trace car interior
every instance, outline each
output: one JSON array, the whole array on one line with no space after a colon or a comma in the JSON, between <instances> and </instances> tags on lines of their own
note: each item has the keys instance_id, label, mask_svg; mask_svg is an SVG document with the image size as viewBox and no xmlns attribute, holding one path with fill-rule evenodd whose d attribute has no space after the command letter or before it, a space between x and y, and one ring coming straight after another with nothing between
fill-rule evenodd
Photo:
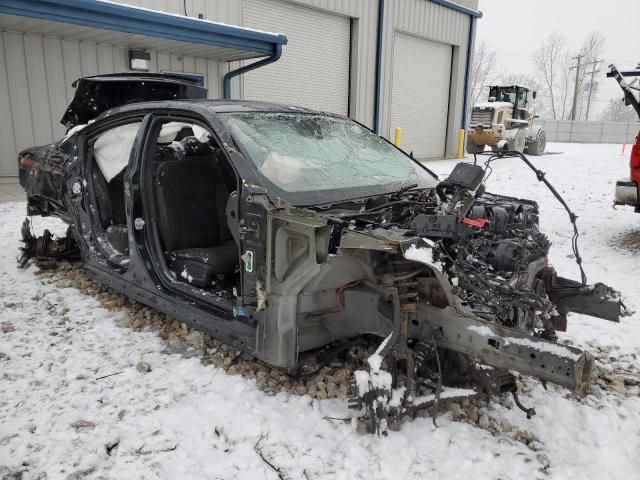
<instances>
[{"instance_id":1,"label":"car interior","mask_svg":"<svg viewBox=\"0 0 640 480\"><path fill-rule=\"evenodd\" d=\"M231 192L236 190L236 176L218 144L201 126L171 121L163 124L159 134L152 163L154 170L153 176L159 233L168 267L172 275L178 280L200 288L220 288L231 287L238 284L239 253L236 240L232 235L227 222L226 210ZM175 130L175 135L168 133Z\"/></svg>"},{"instance_id":2,"label":"car interior","mask_svg":"<svg viewBox=\"0 0 640 480\"><path fill-rule=\"evenodd\" d=\"M140 121L115 127L104 132L89 141L89 148L88 155L93 186L94 195L97 208L98 223L104 231L108 242L115 252L121 255L128 256L129 245L128 238L124 191L125 173L135 138L140 127Z\"/></svg>"},{"instance_id":3,"label":"car interior","mask_svg":"<svg viewBox=\"0 0 640 480\"><path fill-rule=\"evenodd\" d=\"M168 120L159 126L152 158L154 197L158 231L168 270L176 280L204 289L229 290L239 283L239 257L237 241L232 235L227 223L226 210L231 192L236 190L236 177L224 154L207 129L195 124ZM140 126L139 122L116 127L100 134L89 142L89 158L93 159L91 173L99 226L103 228L108 242L116 252L128 256L129 245L124 190L124 181L132 146Z\"/></svg>"}]
</instances>

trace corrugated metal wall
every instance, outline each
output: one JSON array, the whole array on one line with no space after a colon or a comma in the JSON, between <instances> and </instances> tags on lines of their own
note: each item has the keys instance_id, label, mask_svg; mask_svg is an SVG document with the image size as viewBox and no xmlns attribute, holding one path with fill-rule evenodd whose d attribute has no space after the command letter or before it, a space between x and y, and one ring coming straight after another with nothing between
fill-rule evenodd
<instances>
[{"instance_id":1,"label":"corrugated metal wall","mask_svg":"<svg viewBox=\"0 0 640 480\"><path fill-rule=\"evenodd\" d=\"M300 106L345 115L349 114L349 105L351 22L349 17L276 0L244 0L243 18L245 26L267 31L281 31L286 29L288 41L285 54L277 62L251 72L243 77L243 96L247 99L257 99Z\"/></svg>"},{"instance_id":2,"label":"corrugated metal wall","mask_svg":"<svg viewBox=\"0 0 640 480\"><path fill-rule=\"evenodd\" d=\"M401 146L405 151L413 153L417 159L440 158L445 154L447 135L447 126L449 105L452 52L451 46L413 35L397 32L394 41L394 51L391 117L391 128L402 127Z\"/></svg>"},{"instance_id":3,"label":"corrugated metal wall","mask_svg":"<svg viewBox=\"0 0 640 480\"><path fill-rule=\"evenodd\" d=\"M0 32L0 77L0 109L4 122L0 132L0 176L17 175L15 152L23 148L53 141L64 132L59 120L73 93L71 82L80 76L125 71L127 66L127 49L87 42L11 32ZM466 51L469 22L468 16L424 0L386 0L383 54L381 116L381 133L388 136L390 127L393 53L393 41L396 31L406 32L454 46L447 151L452 156L456 148L457 131L460 127ZM378 0L284 0L312 8L349 17L352 21L350 88L350 111L353 118L369 126L373 125ZM152 52L151 71L180 71L204 74L212 98L221 96L221 80L225 72L238 66L238 62L228 64ZM190 16L236 25L243 25L243 0L186 0L186 12ZM185 14L185 2L181 0L120 0L121 3L179 14ZM242 97L242 78L236 78L232 85L234 96Z\"/></svg>"},{"instance_id":4,"label":"corrugated metal wall","mask_svg":"<svg viewBox=\"0 0 640 480\"><path fill-rule=\"evenodd\" d=\"M391 128L391 92L392 88L393 44L396 31L410 33L435 41L445 43L454 47L448 128L447 155L455 155L457 148L457 132L461 125L464 87L464 78L470 19L467 15L425 0L385 0L385 6L382 68L381 134L388 136ZM353 31L350 111L353 118L371 127L373 123L375 68L378 0L283 0L354 18ZM243 0L186 0L186 8L188 16L197 17L199 13L209 20L238 25L243 25ZM185 2L181 0L120 0L121 2L142 7L184 14ZM242 94L242 78L233 85L233 91L240 99ZM464 0L459 3L471 8L477 8L478 0ZM221 66L226 73L229 66Z\"/></svg>"},{"instance_id":5,"label":"corrugated metal wall","mask_svg":"<svg viewBox=\"0 0 640 480\"><path fill-rule=\"evenodd\" d=\"M453 51L446 156L454 156L457 149L457 131L461 128L464 87L464 78L470 19L467 15L425 0L385 0L384 29L382 60L382 88L380 133L386 136L390 134L391 126L391 105L394 41L396 31L420 36L433 41L440 42L453 46ZM416 57L416 62L421 60Z\"/></svg>"},{"instance_id":6,"label":"corrugated metal wall","mask_svg":"<svg viewBox=\"0 0 640 480\"><path fill-rule=\"evenodd\" d=\"M2 112L3 124L0 130L0 176L17 176L17 161L16 152L28 147L49 143L59 139L64 132L64 128L59 122L74 93L71 83L82 76L128 71L127 49L87 42L14 32L0 31L0 60L0 112ZM221 95L220 66L218 62L190 57L182 57L161 53L151 52L151 72L172 71L204 74L211 96L217 97Z\"/></svg>"},{"instance_id":7,"label":"corrugated metal wall","mask_svg":"<svg viewBox=\"0 0 640 480\"><path fill-rule=\"evenodd\" d=\"M378 0L283 0L285 1L353 18L352 41L352 55L350 106L351 117L371 127L373 123L377 21ZM243 26L243 0L186 0L186 10L188 15L197 18L200 13L207 20ZM183 0L120 0L120 2L141 7L181 14L185 13ZM242 98L242 77L231 86L234 97ZM230 68L236 68L237 65L222 65L223 74Z\"/></svg>"}]
</instances>

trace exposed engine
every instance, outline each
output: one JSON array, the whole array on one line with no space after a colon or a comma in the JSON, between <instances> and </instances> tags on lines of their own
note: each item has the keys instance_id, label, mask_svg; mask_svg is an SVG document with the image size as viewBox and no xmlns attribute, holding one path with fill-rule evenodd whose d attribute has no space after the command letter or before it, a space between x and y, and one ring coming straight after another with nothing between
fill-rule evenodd
<instances>
[{"instance_id":1,"label":"exposed engine","mask_svg":"<svg viewBox=\"0 0 640 480\"><path fill-rule=\"evenodd\" d=\"M361 227L382 228L419 236L432 248L435 263L439 262L454 288L454 293L479 317L527 332L550 327L553 307L546 294L546 288L554 279L553 269L547 266L546 258L551 242L538 230L538 207L535 202L485 193L483 184L484 170L481 166L459 163L446 180L439 183L434 191L411 192L412 185L395 194L395 199L380 198L370 199L352 222Z\"/></svg>"},{"instance_id":2,"label":"exposed engine","mask_svg":"<svg viewBox=\"0 0 640 480\"><path fill-rule=\"evenodd\" d=\"M453 283L459 283L453 290L479 317L496 320L503 324L525 330L544 327L535 320L536 313L550 314L553 307L546 297L544 281L536 275L546 267L546 258L550 245L548 238L538 230L537 205L529 202L497 198L493 201L485 199L473 207L468 218L475 222L484 220L484 225L469 228L467 237L451 243L442 242L442 249L446 271Z\"/></svg>"},{"instance_id":3,"label":"exposed engine","mask_svg":"<svg viewBox=\"0 0 640 480\"><path fill-rule=\"evenodd\" d=\"M557 330L566 330L566 311L559 312L550 297L560 289L573 294L585 288L586 281L559 286L554 269L546 263L551 241L538 229L538 207L535 202L485 193L483 181L487 170L477 165L458 163L448 178L438 183L434 189L414 190L418 185L407 185L393 194L368 199L356 214L352 205L333 206L330 213L334 221L331 250L340 245L341 232L345 229L364 231L389 239L417 238L416 249L431 256L420 261L436 267L449 281L452 293L471 314L494 325L508 328L499 334L490 329L487 336L474 340L499 352L503 343L528 345L526 338L537 337L555 343ZM448 303L424 288L428 283L428 275L405 252L404 256L395 254L383 255L377 270L381 295L394 305L394 330L370 359L368 368L357 373L353 389L353 406L361 411L371 430L382 434L402 416L437 403L441 385L479 385L485 392L513 394L517 405L530 416L536 412L519 403L514 377L506 364L501 368L488 368L471 355L442 348L438 335L448 335L432 324L432 341L418 340L411 335L411 325L420 325L417 315L422 301L442 308ZM580 379L583 371L589 376L590 360L580 357L573 376ZM486 335L485 327L477 324L456 334L458 338L473 331ZM420 404L411 400L429 392L432 400ZM526 336L516 338L509 336L509 331L518 331ZM536 359L539 353L535 348L525 355ZM539 368L554 370L560 366L548 367L549 358ZM576 260L580 260L575 242L576 230L573 245ZM539 180L544 181L544 174L536 172ZM575 227L575 217L566 206ZM441 338L451 344L451 336Z\"/></svg>"},{"instance_id":4,"label":"exposed engine","mask_svg":"<svg viewBox=\"0 0 640 480\"><path fill-rule=\"evenodd\" d=\"M550 245L548 238L538 230L538 208L536 202L486 194L482 183L483 169L477 165L458 164L448 179L438 184L436 191L441 202L438 211L421 213L412 218L410 226L422 236L436 241L436 259L441 261L458 297L478 316L523 330L544 327L537 315L547 318L554 308L546 297L544 281L536 275L546 267L546 258Z\"/></svg>"}]
</instances>

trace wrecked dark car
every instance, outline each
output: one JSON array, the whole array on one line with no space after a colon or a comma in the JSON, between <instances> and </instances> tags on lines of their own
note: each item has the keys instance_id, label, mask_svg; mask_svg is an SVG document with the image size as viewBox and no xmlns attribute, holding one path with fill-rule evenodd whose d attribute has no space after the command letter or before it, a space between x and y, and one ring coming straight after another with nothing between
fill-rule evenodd
<instances>
[{"instance_id":1,"label":"wrecked dark car","mask_svg":"<svg viewBox=\"0 0 640 480\"><path fill-rule=\"evenodd\" d=\"M354 120L300 108L255 102L189 99L185 88L179 97L175 88L162 89L162 82L190 82L157 75L149 102L140 84L148 77L121 77L120 83L136 82L135 95L125 101L110 98L117 89L98 101L93 94L77 95L72 104L77 116L64 115L70 133L55 144L25 150L19 154L20 180L28 195L28 215L56 215L69 224L68 237L33 236L27 219L23 228L23 267L31 257L43 259L79 255L88 274L98 281L291 374L309 374L362 338L377 338L377 348L352 381L352 402L373 431L383 432L404 416L437 403L441 385L473 386L491 393L516 392L512 370L586 394L594 361L589 353L557 342L557 331L565 331L569 310L617 322L624 309L618 293L603 285L560 278L546 259L551 242L538 229L538 205L534 202L484 192L485 168L475 163L459 163L448 178L441 180L426 167ZM88 115L87 101L108 107L92 109L96 116ZM101 82L101 76L83 82Z\"/></svg>"}]
</instances>

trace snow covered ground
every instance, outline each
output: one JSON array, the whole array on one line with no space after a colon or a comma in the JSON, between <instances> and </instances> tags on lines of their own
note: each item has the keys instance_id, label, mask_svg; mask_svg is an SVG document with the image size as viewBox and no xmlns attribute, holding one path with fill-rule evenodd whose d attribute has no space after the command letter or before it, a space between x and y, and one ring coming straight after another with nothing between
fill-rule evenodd
<instances>
[{"instance_id":1,"label":"snow covered ground","mask_svg":"<svg viewBox=\"0 0 640 480\"><path fill-rule=\"evenodd\" d=\"M0 205L0 478L34 479L83 478L141 479L289 479L468 478L519 479L540 478L625 479L638 478L640 467L640 400L638 387L594 388L594 394L581 402L562 388L545 391L539 383L531 380L521 402L536 406L537 416L528 421L521 411L495 403L489 407L490 420L499 426L494 432L442 416L436 429L429 418L419 418L382 438L355 433L350 425L327 418L348 416L342 400L313 400L309 397L285 394L268 396L255 383L194 359L164 352L165 342L153 332L137 332L115 325L123 313L105 309L98 301L74 288L56 288L35 274L35 268L19 272L14 265L25 204L7 203ZM548 150L556 153L533 159L579 215L580 249L590 282L601 281L621 290L630 308L640 309L640 216L629 209L611 209L614 180L627 175L627 158L620 156L620 145L550 144ZM571 231L567 216L555 199L520 161L511 159L495 162L487 190L537 200L541 206L541 227L553 240L551 259L559 272L578 279L570 248ZM616 324L571 314L568 332L560 337L596 354L599 367L615 375L622 370L637 381L640 368L640 313ZM438 174L447 174L455 162L441 161L429 164ZM54 223L50 220L34 219L36 231ZM140 360L152 366L148 374L135 369ZM530 446L517 439L530 438Z\"/></svg>"}]
</instances>

